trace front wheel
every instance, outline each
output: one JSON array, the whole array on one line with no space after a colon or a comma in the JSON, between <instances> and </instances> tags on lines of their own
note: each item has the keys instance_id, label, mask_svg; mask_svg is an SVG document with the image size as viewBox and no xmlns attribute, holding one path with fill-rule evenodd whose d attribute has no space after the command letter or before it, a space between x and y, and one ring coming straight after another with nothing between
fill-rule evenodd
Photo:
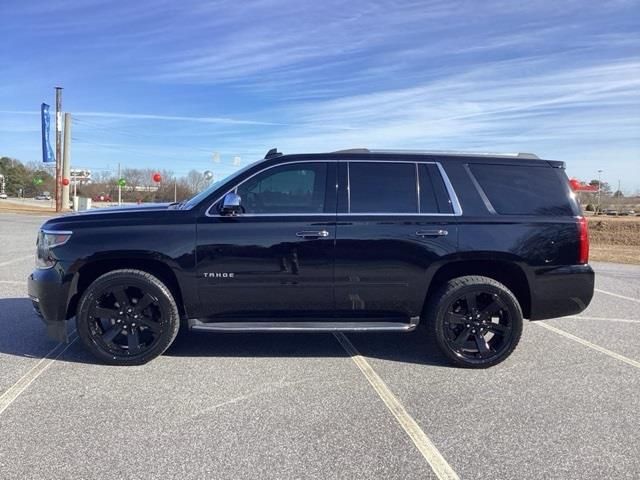
<instances>
[{"instance_id":1,"label":"front wheel","mask_svg":"<svg viewBox=\"0 0 640 480\"><path fill-rule=\"evenodd\" d=\"M429 335L433 336L443 354L456 365L469 368L486 368L500 363L510 355L517 345L521 336L523 321L521 307L512 292L502 284L488 277L476 276L465 276L451 279L430 299L425 312Z\"/></svg>"},{"instance_id":2,"label":"front wheel","mask_svg":"<svg viewBox=\"0 0 640 480\"><path fill-rule=\"evenodd\" d=\"M85 347L96 357L103 362L114 365L138 365L146 363L164 352L176 337L179 327L179 313L174 299L168 288L157 278L149 273L137 270L125 269L109 272L96 279L85 291L79 303L76 320L78 334Z\"/></svg>"}]
</instances>

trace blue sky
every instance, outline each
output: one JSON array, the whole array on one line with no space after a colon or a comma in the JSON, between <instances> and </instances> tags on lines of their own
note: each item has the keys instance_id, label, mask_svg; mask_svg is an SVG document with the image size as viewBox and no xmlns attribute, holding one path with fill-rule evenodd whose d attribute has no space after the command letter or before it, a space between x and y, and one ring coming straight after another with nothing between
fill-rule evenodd
<instances>
[{"instance_id":1,"label":"blue sky","mask_svg":"<svg viewBox=\"0 0 640 480\"><path fill-rule=\"evenodd\" d=\"M568 174L588 180L604 169L604 179L630 193L640 189L640 1L374 1L327 1L81 0L34 1L2 0L0 9L4 35L0 47L0 153L28 161L41 159L38 110L42 101L54 105L53 85L64 86L64 110L74 114L72 159L74 166L115 170L118 160L124 167L165 168L184 175L189 169L212 169L218 177L239 168L233 157L240 156L242 165L261 157L272 146L286 152L327 151L349 147L410 148L494 151L525 151L568 162ZM220 152L220 161L213 161L213 152Z\"/></svg>"}]
</instances>

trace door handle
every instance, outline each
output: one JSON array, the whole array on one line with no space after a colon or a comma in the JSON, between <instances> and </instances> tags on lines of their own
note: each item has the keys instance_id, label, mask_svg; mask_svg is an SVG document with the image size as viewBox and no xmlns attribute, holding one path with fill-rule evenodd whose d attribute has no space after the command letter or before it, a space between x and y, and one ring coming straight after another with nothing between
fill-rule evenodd
<instances>
[{"instance_id":1,"label":"door handle","mask_svg":"<svg viewBox=\"0 0 640 480\"><path fill-rule=\"evenodd\" d=\"M325 230L321 230L319 231L304 231L298 232L297 231L296 236L300 238L325 238L329 236L329 232Z\"/></svg>"},{"instance_id":2,"label":"door handle","mask_svg":"<svg viewBox=\"0 0 640 480\"><path fill-rule=\"evenodd\" d=\"M431 237L444 236L448 235L448 230L440 229L437 229L433 230L425 230L417 231L414 235L421 237Z\"/></svg>"}]
</instances>

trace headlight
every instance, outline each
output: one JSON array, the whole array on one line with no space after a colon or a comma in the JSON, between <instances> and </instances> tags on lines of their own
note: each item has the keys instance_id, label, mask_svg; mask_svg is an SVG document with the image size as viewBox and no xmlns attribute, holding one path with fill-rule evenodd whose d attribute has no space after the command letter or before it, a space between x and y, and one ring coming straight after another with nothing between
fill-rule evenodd
<instances>
[{"instance_id":1,"label":"headlight","mask_svg":"<svg viewBox=\"0 0 640 480\"><path fill-rule=\"evenodd\" d=\"M67 231L40 230L37 241L36 268L51 268L55 263L55 259L52 254L52 249L66 243L70 238L73 232Z\"/></svg>"}]
</instances>

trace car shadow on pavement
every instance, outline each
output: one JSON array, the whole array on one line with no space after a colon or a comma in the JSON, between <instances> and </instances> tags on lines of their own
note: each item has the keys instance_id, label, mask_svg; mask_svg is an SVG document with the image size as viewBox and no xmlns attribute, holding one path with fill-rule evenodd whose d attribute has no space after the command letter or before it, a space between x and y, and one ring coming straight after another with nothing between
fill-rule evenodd
<instances>
[{"instance_id":1,"label":"car shadow on pavement","mask_svg":"<svg viewBox=\"0 0 640 480\"><path fill-rule=\"evenodd\" d=\"M24 357L42 357L58 344L47 336L45 326L33 310L31 302L28 298L0 298L0 340L0 354Z\"/></svg>"},{"instance_id":2,"label":"car shadow on pavement","mask_svg":"<svg viewBox=\"0 0 640 480\"><path fill-rule=\"evenodd\" d=\"M185 357L301 357L347 357L347 353L332 334L328 333L205 333L181 332L176 340L163 355ZM373 358L408 363L450 367L446 359L437 349L434 343L427 338L422 331L407 333L349 333L345 334L362 356Z\"/></svg>"},{"instance_id":3,"label":"car shadow on pavement","mask_svg":"<svg viewBox=\"0 0 640 480\"><path fill-rule=\"evenodd\" d=\"M164 355L170 357L235 357L239 358L274 357L288 358L303 357L344 357L348 355L331 333L197 333L182 331ZM0 338L0 354L27 357L42 357L57 344L46 335L45 326L35 313L28 298L1 298L0 303L0 330L5 333ZM407 333L347 333L347 337L363 356L399 362L449 367L445 357L440 354L433 342L424 335L422 331ZM100 363L78 345L74 345L59 360L78 363Z\"/></svg>"}]
</instances>

